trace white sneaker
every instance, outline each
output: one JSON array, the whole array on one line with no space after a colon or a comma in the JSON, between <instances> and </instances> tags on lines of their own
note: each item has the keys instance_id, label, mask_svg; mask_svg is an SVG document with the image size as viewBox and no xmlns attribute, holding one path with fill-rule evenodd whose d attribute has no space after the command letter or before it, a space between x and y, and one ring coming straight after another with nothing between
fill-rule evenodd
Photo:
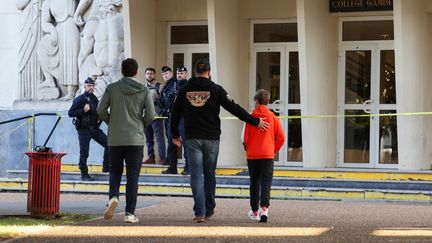
<instances>
[{"instance_id":1,"label":"white sneaker","mask_svg":"<svg viewBox=\"0 0 432 243\"><path fill-rule=\"evenodd\" d=\"M269 217L269 209L267 208L260 208L259 210L259 214L260 218L259 222L267 222Z\"/></svg>"},{"instance_id":2,"label":"white sneaker","mask_svg":"<svg viewBox=\"0 0 432 243\"><path fill-rule=\"evenodd\" d=\"M110 199L108 206L104 213L104 219L107 220L112 219L113 216L117 207L119 202L117 197L114 197Z\"/></svg>"},{"instance_id":3,"label":"white sneaker","mask_svg":"<svg viewBox=\"0 0 432 243\"><path fill-rule=\"evenodd\" d=\"M251 210L248 212L248 216L251 220L256 221L260 221L260 217L258 211L255 212Z\"/></svg>"},{"instance_id":4,"label":"white sneaker","mask_svg":"<svg viewBox=\"0 0 432 243\"><path fill-rule=\"evenodd\" d=\"M124 222L127 223L137 223L139 222L139 218L134 215L135 214L125 213L125 214Z\"/></svg>"}]
</instances>

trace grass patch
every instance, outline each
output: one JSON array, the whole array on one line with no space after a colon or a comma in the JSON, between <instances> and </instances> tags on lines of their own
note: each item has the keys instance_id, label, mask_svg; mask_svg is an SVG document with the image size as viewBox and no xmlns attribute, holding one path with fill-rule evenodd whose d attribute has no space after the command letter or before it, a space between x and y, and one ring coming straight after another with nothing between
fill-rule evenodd
<instances>
[{"instance_id":1,"label":"grass patch","mask_svg":"<svg viewBox=\"0 0 432 243\"><path fill-rule=\"evenodd\" d=\"M30 233L36 232L47 229L51 227L65 225L71 225L97 217L96 215L88 215L68 213L60 213L54 218L34 218L30 216L0 216L0 240L23 235Z\"/></svg>"}]
</instances>

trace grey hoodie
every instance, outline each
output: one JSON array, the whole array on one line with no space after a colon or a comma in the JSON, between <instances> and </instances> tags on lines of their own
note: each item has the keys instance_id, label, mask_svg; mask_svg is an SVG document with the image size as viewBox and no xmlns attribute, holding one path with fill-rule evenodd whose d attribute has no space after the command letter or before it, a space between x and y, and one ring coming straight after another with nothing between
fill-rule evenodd
<instances>
[{"instance_id":1,"label":"grey hoodie","mask_svg":"<svg viewBox=\"0 0 432 243\"><path fill-rule=\"evenodd\" d=\"M146 86L141 84L133 79L128 77L124 77L118 81L107 86L104 94L99 103L97 110L99 117L108 124L108 142L109 146L143 146L145 141L144 138L144 127L148 126L153 120L155 116L155 111L152 99L148 89Z\"/></svg>"}]
</instances>

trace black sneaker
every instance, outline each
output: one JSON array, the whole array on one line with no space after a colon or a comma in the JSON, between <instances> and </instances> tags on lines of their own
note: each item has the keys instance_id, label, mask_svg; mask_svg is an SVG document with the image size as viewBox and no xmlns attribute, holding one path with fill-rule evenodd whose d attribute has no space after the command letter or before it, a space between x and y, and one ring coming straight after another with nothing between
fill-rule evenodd
<instances>
[{"instance_id":1,"label":"black sneaker","mask_svg":"<svg viewBox=\"0 0 432 243\"><path fill-rule=\"evenodd\" d=\"M173 170L174 169L168 169L170 168L166 169L168 170L162 171L162 174L178 174L178 173L177 169Z\"/></svg>"},{"instance_id":2,"label":"black sneaker","mask_svg":"<svg viewBox=\"0 0 432 243\"><path fill-rule=\"evenodd\" d=\"M86 174L85 174L81 176L81 180L84 181L93 181L94 180L90 175Z\"/></svg>"}]
</instances>

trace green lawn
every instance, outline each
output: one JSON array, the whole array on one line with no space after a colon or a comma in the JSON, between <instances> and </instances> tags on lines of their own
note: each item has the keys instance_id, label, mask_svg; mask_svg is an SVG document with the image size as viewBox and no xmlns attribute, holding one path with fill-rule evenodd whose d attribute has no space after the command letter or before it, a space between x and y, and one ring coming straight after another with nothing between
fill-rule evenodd
<instances>
[{"instance_id":1,"label":"green lawn","mask_svg":"<svg viewBox=\"0 0 432 243\"><path fill-rule=\"evenodd\" d=\"M61 213L53 219L43 218L40 219L29 216L0 216L0 240L23 235L27 233L35 232L47 229L54 226L65 225L70 225L97 217L96 215L87 215L67 213Z\"/></svg>"}]
</instances>

